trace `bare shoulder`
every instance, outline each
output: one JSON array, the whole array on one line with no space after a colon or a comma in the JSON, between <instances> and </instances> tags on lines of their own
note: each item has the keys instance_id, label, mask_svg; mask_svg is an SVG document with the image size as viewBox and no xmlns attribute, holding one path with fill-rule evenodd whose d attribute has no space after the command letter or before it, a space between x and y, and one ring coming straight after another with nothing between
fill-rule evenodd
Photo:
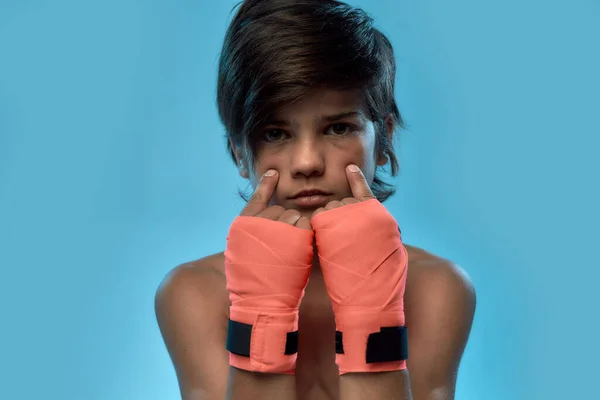
<instances>
[{"instance_id":1,"label":"bare shoulder","mask_svg":"<svg viewBox=\"0 0 600 400\"><path fill-rule=\"evenodd\" d=\"M155 309L157 322L176 371L183 398L224 398L226 388L228 369L228 355L225 349L225 341L227 325L228 299L222 265L219 267L219 255L214 255L205 258L180 265L172 269L159 285L155 297ZM200 393L204 397L197 397Z\"/></svg>"},{"instance_id":2,"label":"bare shoulder","mask_svg":"<svg viewBox=\"0 0 600 400\"><path fill-rule=\"evenodd\" d=\"M221 305L223 307L211 307L211 309L220 309L225 310L227 299L222 253L217 253L198 260L191 261L180 265L169 271L158 287L155 298L155 305L159 314L161 307L168 307L171 312L173 307L182 307L186 308L186 304L198 304L198 300L203 299L213 306Z\"/></svg>"},{"instance_id":3,"label":"bare shoulder","mask_svg":"<svg viewBox=\"0 0 600 400\"><path fill-rule=\"evenodd\" d=\"M422 249L412 246L406 245L409 260L409 264L406 293L407 301L414 301L425 302L435 301L435 298L448 300L448 297L455 298L461 298L468 302L475 302L476 295L474 286L469 276L461 267L449 260L435 255Z\"/></svg>"},{"instance_id":4,"label":"bare shoulder","mask_svg":"<svg viewBox=\"0 0 600 400\"><path fill-rule=\"evenodd\" d=\"M197 260L184 263L172 269L166 276L159 286L159 290L167 286L187 281L191 279L197 282L200 280L204 281L207 279L217 279L224 278L223 259L223 253L216 253Z\"/></svg>"},{"instance_id":5,"label":"bare shoulder","mask_svg":"<svg viewBox=\"0 0 600 400\"><path fill-rule=\"evenodd\" d=\"M420 397L429 398L435 390L450 393L454 392L455 379L461 359L469 337L475 311L476 297L474 286L466 272L451 261L414 247L407 246L409 264L405 300L406 323L409 329L409 351L412 355L408 362L411 373L411 384L415 398Z\"/></svg>"},{"instance_id":6,"label":"bare shoulder","mask_svg":"<svg viewBox=\"0 0 600 400\"><path fill-rule=\"evenodd\" d=\"M182 264L169 271L158 287L156 294L157 305L174 297L184 301L190 296L195 298L199 296L214 298L214 295L225 290L225 275L221 264L221 268L219 268L219 255L215 254L204 258ZM223 296L217 296L218 299Z\"/></svg>"}]
</instances>

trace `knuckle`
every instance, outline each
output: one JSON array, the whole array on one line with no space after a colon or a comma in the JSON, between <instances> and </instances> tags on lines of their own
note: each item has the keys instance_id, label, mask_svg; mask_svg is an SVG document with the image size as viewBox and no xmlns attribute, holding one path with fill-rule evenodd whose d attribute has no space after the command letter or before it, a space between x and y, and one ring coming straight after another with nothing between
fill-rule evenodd
<instances>
[{"instance_id":1,"label":"knuckle","mask_svg":"<svg viewBox=\"0 0 600 400\"><path fill-rule=\"evenodd\" d=\"M275 205L271 206L267 209L269 210L275 214L280 215L284 213L285 212L285 208L279 205Z\"/></svg>"},{"instance_id":2,"label":"knuckle","mask_svg":"<svg viewBox=\"0 0 600 400\"><path fill-rule=\"evenodd\" d=\"M266 200L266 196L259 192L255 192L251 197L250 196L249 203L261 203L265 201Z\"/></svg>"},{"instance_id":3,"label":"knuckle","mask_svg":"<svg viewBox=\"0 0 600 400\"><path fill-rule=\"evenodd\" d=\"M313 217L318 215L328 210L324 207L321 207L316 210L315 211L312 216Z\"/></svg>"},{"instance_id":4,"label":"knuckle","mask_svg":"<svg viewBox=\"0 0 600 400\"><path fill-rule=\"evenodd\" d=\"M339 206L341 203L337 200L333 200L327 204L325 208L328 209L339 207Z\"/></svg>"},{"instance_id":5,"label":"knuckle","mask_svg":"<svg viewBox=\"0 0 600 400\"><path fill-rule=\"evenodd\" d=\"M309 218L304 216L301 216L296 223L296 227L297 226L309 229L312 227Z\"/></svg>"},{"instance_id":6,"label":"knuckle","mask_svg":"<svg viewBox=\"0 0 600 400\"><path fill-rule=\"evenodd\" d=\"M362 193L361 197L364 199L369 199L374 198L373 194L368 190L364 190L366 191Z\"/></svg>"},{"instance_id":7,"label":"knuckle","mask_svg":"<svg viewBox=\"0 0 600 400\"><path fill-rule=\"evenodd\" d=\"M299 218L301 217L301 213L297 210L290 209L283 211L282 217Z\"/></svg>"},{"instance_id":8,"label":"knuckle","mask_svg":"<svg viewBox=\"0 0 600 400\"><path fill-rule=\"evenodd\" d=\"M278 206L272 206L265 209L256 215L258 217L264 218L266 219L277 220L283 212L284 211L282 207Z\"/></svg>"},{"instance_id":9,"label":"knuckle","mask_svg":"<svg viewBox=\"0 0 600 400\"><path fill-rule=\"evenodd\" d=\"M300 221L302 216L300 212L296 210L289 210L284 213L286 222L287 222L293 225L297 223Z\"/></svg>"}]
</instances>

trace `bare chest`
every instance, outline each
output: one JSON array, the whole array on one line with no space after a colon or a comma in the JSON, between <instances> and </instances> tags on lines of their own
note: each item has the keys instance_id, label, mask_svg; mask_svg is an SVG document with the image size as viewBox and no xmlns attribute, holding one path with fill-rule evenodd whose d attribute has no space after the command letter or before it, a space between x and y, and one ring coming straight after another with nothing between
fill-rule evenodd
<instances>
[{"instance_id":1,"label":"bare chest","mask_svg":"<svg viewBox=\"0 0 600 400\"><path fill-rule=\"evenodd\" d=\"M296 373L297 391L298 399L325 400L335 400L339 399L338 390L338 371L335 362L335 322L330 302L327 296L322 278L317 276L311 278L307 287L305 296L301 304L299 320L299 343Z\"/></svg>"},{"instance_id":2,"label":"bare chest","mask_svg":"<svg viewBox=\"0 0 600 400\"><path fill-rule=\"evenodd\" d=\"M338 380L338 371L335 361L335 319L322 275L318 273L311 273L304 297L301 303L299 315L299 344L296 373L297 400L339 400ZM224 279L223 280L223 306L228 310L229 303ZM407 285L406 298L410 298L411 277L409 273ZM224 260L221 254L220 268L224 278ZM410 318L408 310L410 301L406 302L406 307L407 324ZM411 350L411 354L417 353Z\"/></svg>"},{"instance_id":3,"label":"bare chest","mask_svg":"<svg viewBox=\"0 0 600 400\"><path fill-rule=\"evenodd\" d=\"M322 276L317 275L311 277L307 286L299 311L299 321L298 334L299 339L296 369L297 400L339 400L338 379L338 370L335 361L335 320L331 305ZM223 322L225 328L228 315L229 303L225 286L223 285L223 304L226 317Z\"/></svg>"}]
</instances>

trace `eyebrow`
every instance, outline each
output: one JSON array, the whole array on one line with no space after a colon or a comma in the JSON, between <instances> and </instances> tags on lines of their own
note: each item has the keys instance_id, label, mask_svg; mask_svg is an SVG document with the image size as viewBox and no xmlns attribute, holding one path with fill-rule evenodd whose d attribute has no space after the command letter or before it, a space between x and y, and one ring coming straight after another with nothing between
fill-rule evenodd
<instances>
[{"instance_id":1,"label":"eyebrow","mask_svg":"<svg viewBox=\"0 0 600 400\"><path fill-rule=\"evenodd\" d=\"M338 114L326 116L322 116L314 120L317 121L322 121L333 122L338 121L345 118L354 117L362 115L362 113L358 111L349 111L347 112L343 112ZM265 121L263 125L267 125L286 126L290 125L290 122L285 120L276 120L270 119ZM292 120L292 125L294 122Z\"/></svg>"},{"instance_id":2,"label":"eyebrow","mask_svg":"<svg viewBox=\"0 0 600 400\"><path fill-rule=\"evenodd\" d=\"M330 116L325 116L320 119L325 120L331 122L350 117L354 117L359 115L360 113L357 111L348 111L350 112L346 112Z\"/></svg>"}]
</instances>

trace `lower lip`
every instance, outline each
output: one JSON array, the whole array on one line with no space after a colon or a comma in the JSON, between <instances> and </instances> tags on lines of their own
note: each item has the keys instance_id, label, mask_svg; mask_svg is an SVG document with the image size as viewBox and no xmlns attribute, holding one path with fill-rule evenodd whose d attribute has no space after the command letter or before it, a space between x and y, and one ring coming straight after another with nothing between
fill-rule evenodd
<instances>
[{"instance_id":1,"label":"lower lip","mask_svg":"<svg viewBox=\"0 0 600 400\"><path fill-rule=\"evenodd\" d=\"M328 203L328 199L329 195L314 195L310 196L303 196L292 199L295 204L300 207L320 207L324 206Z\"/></svg>"}]
</instances>

